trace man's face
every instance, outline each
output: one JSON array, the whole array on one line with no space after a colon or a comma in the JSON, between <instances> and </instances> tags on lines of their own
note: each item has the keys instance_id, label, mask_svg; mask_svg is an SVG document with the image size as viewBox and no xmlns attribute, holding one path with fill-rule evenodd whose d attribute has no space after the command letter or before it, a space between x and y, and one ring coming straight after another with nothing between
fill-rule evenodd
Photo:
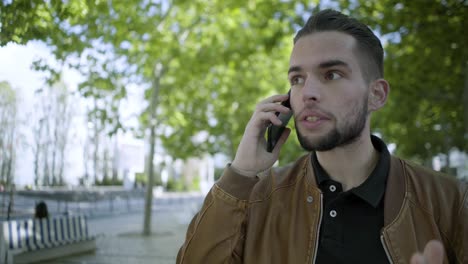
<instances>
[{"instance_id":1,"label":"man's face","mask_svg":"<svg viewBox=\"0 0 468 264\"><path fill-rule=\"evenodd\" d=\"M295 44L291 56L288 76L291 86L291 105L294 112L296 129L301 146L309 151L325 151L351 143L358 139L362 132L368 125L368 84L365 82L355 50L356 40L352 37L343 33L335 32L319 32L301 37Z\"/></svg>"}]
</instances>

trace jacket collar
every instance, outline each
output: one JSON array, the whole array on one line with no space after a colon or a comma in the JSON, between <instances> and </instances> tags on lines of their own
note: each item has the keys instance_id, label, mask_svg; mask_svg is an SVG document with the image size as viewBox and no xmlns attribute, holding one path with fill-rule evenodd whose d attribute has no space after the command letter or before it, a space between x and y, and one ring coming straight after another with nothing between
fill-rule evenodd
<instances>
[{"instance_id":1,"label":"jacket collar","mask_svg":"<svg viewBox=\"0 0 468 264\"><path fill-rule=\"evenodd\" d=\"M384 226L389 225L397 216L400 211L405 197L406 189L406 182L405 172L401 160L395 156L391 156L390 163L390 167L384 199Z\"/></svg>"},{"instance_id":2,"label":"jacket collar","mask_svg":"<svg viewBox=\"0 0 468 264\"><path fill-rule=\"evenodd\" d=\"M375 208L379 205L385 192L387 177L389 171L390 161L390 155L384 142L379 138L373 135L371 137L374 148L380 153L378 161L375 167L371 173L363 183L349 191L363 200ZM316 153L312 153L311 157L313 170L319 187L323 190L327 182L333 181L326 171L323 168L320 164L317 159Z\"/></svg>"},{"instance_id":3,"label":"jacket collar","mask_svg":"<svg viewBox=\"0 0 468 264\"><path fill-rule=\"evenodd\" d=\"M390 168L388 174L384 197L384 226L389 225L397 216L400 211L405 197L406 187L405 177L404 170L402 163L400 159L390 154ZM312 160L311 153L307 155L303 156L299 162L303 164L303 169L306 180L307 185L319 190L312 164Z\"/></svg>"}]
</instances>

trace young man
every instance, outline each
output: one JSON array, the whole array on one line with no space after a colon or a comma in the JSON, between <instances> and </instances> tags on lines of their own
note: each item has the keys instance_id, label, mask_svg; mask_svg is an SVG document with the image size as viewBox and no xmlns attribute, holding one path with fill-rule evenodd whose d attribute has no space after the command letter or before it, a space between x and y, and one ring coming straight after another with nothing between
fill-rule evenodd
<instances>
[{"instance_id":1,"label":"young man","mask_svg":"<svg viewBox=\"0 0 468 264\"><path fill-rule=\"evenodd\" d=\"M311 153L302 157L286 168L271 168L278 158L281 147L291 132L287 128L272 153L266 152L265 129L269 123L280 125L276 112L286 113L290 110L278 103L288 99L287 95L273 96L259 103L246 128L234 160L208 194L200 211L191 222L185 242L178 254L177 263L424 263L468 263L468 189L452 177L446 176L390 155L384 142L370 133L370 114L384 106L390 88L383 76L383 51L380 41L367 26L336 11L324 10L310 18L305 26L295 36L288 75L291 86L290 101L300 144Z\"/></svg>"}]
</instances>

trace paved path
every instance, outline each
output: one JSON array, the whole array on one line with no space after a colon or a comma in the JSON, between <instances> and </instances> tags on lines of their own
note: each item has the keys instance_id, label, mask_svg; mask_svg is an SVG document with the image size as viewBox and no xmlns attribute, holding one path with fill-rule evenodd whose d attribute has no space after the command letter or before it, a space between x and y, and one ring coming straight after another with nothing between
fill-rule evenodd
<instances>
[{"instance_id":1,"label":"paved path","mask_svg":"<svg viewBox=\"0 0 468 264\"><path fill-rule=\"evenodd\" d=\"M176 256L179 248L184 240L186 230L190 220L197 210L199 205L193 204L176 205L174 208L157 211L152 215L152 227L153 235L146 237L142 236L141 233L143 222L143 213L126 214L103 217L89 220L90 230L91 234L99 234L97 240L97 250L93 253L89 253L62 258L53 261L41 262L41 264L49 263L56 264L112 264L122 263L148 264L158 264L175 263Z\"/></svg>"}]
</instances>

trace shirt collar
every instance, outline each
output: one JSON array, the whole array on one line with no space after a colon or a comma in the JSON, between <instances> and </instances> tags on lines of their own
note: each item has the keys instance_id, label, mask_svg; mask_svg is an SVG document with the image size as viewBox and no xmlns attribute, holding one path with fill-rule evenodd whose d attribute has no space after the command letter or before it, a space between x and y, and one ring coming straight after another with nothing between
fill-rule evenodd
<instances>
[{"instance_id":1,"label":"shirt collar","mask_svg":"<svg viewBox=\"0 0 468 264\"><path fill-rule=\"evenodd\" d=\"M372 135L371 140L374 147L380 154L379 159L374 169L367 179L360 185L349 191L364 200L375 208L378 206L385 192L386 182L390 165L390 155L386 145L381 139L376 136ZM313 152L311 156L313 169L318 184L321 189L323 189L326 181L332 180L319 163L315 152Z\"/></svg>"}]
</instances>

